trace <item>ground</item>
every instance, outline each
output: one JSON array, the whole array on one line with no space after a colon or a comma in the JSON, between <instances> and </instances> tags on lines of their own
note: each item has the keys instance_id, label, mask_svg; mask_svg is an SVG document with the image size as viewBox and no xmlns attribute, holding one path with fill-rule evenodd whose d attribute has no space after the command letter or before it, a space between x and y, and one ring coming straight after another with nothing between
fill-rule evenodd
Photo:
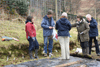
<instances>
[{"instance_id":1,"label":"ground","mask_svg":"<svg viewBox=\"0 0 100 67\"><path fill-rule=\"evenodd\" d=\"M100 66L100 62L95 60L83 58L73 57L71 55L70 60L59 60L59 58L52 58L40 59L32 61L25 62L17 65L11 64L12 65L3 66L6 67L99 67Z\"/></svg>"}]
</instances>

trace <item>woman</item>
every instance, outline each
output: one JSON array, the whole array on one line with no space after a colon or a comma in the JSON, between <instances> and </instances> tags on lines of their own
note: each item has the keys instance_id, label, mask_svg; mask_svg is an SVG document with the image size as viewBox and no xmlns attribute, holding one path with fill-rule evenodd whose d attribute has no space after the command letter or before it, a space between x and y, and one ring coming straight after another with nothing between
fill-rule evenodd
<instances>
[{"instance_id":1,"label":"woman","mask_svg":"<svg viewBox=\"0 0 100 67\"><path fill-rule=\"evenodd\" d=\"M38 56L37 52L38 54L39 45L36 38L36 32L35 28L33 24L34 24L33 19L33 17L32 16L28 16L26 20L25 30L26 32L26 38L28 39L29 43L29 53L30 59L34 59L32 55L33 55L32 52L35 48L35 58L38 58L37 54Z\"/></svg>"},{"instance_id":2,"label":"woman","mask_svg":"<svg viewBox=\"0 0 100 67\"><path fill-rule=\"evenodd\" d=\"M88 43L89 39L89 29L90 29L88 24L85 20L84 18L83 20L83 17L79 15L78 17L77 15L77 22L73 24L72 23L72 27L77 27L78 35L78 39L80 42L80 43L82 50L83 55L85 55L89 54L89 47Z\"/></svg>"},{"instance_id":3,"label":"woman","mask_svg":"<svg viewBox=\"0 0 100 67\"><path fill-rule=\"evenodd\" d=\"M59 59L70 59L70 55L69 57L70 54L69 47L69 36L70 36L69 32L71 28L71 25L67 18L67 13L65 12L63 12L61 17L56 23L56 28L58 31L58 39L60 43L61 47L61 58Z\"/></svg>"}]
</instances>

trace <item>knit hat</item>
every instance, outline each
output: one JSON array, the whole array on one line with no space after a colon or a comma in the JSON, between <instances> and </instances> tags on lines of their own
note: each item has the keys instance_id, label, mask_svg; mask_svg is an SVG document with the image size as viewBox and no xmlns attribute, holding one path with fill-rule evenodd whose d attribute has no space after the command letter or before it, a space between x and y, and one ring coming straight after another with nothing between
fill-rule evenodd
<instances>
[{"instance_id":1,"label":"knit hat","mask_svg":"<svg viewBox=\"0 0 100 67\"><path fill-rule=\"evenodd\" d=\"M53 11L52 10L48 10L47 15L49 15L53 14Z\"/></svg>"},{"instance_id":2,"label":"knit hat","mask_svg":"<svg viewBox=\"0 0 100 67\"><path fill-rule=\"evenodd\" d=\"M67 17L67 13L65 12L63 12L62 15L63 16Z\"/></svg>"}]
</instances>

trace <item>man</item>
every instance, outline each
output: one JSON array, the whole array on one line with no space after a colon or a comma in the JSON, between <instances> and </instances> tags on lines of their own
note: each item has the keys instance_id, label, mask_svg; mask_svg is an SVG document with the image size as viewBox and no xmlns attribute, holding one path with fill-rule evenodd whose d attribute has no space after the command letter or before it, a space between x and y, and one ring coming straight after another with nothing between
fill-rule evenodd
<instances>
[{"instance_id":1,"label":"man","mask_svg":"<svg viewBox=\"0 0 100 67\"><path fill-rule=\"evenodd\" d=\"M99 50L98 39L97 41L98 32L97 23L95 19L90 16L92 15L88 14L87 13L86 18L88 23L90 27L89 36L90 40L89 41L89 54L91 55L92 42L92 39L94 39L95 46L96 50L96 54L99 55L100 55Z\"/></svg>"},{"instance_id":2,"label":"man","mask_svg":"<svg viewBox=\"0 0 100 67\"><path fill-rule=\"evenodd\" d=\"M43 18L43 20L41 24L42 29L43 27L43 31L44 43L44 49L43 53L46 58L47 54L47 42L49 38L49 44L48 48L49 52L49 56L52 56L52 51L53 45L53 41L52 37L53 29L55 26L55 25L54 21L52 17L53 16L53 12L54 11L50 10L46 13L48 14Z\"/></svg>"}]
</instances>

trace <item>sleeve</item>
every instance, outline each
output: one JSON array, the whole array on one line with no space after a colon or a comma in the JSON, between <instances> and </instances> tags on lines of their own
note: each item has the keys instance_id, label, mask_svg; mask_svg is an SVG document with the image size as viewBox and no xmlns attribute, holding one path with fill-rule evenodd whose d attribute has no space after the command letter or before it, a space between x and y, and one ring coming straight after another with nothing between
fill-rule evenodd
<instances>
[{"instance_id":1,"label":"sleeve","mask_svg":"<svg viewBox=\"0 0 100 67\"><path fill-rule=\"evenodd\" d=\"M71 30L71 26L70 21L68 25L69 25L69 30Z\"/></svg>"},{"instance_id":2,"label":"sleeve","mask_svg":"<svg viewBox=\"0 0 100 67\"><path fill-rule=\"evenodd\" d=\"M58 29L58 23L56 21L56 26L55 27L57 31Z\"/></svg>"},{"instance_id":3,"label":"sleeve","mask_svg":"<svg viewBox=\"0 0 100 67\"><path fill-rule=\"evenodd\" d=\"M85 24L86 28L87 29L83 31L84 34L88 32L89 32L90 28L87 22Z\"/></svg>"},{"instance_id":4,"label":"sleeve","mask_svg":"<svg viewBox=\"0 0 100 67\"><path fill-rule=\"evenodd\" d=\"M94 28L97 27L97 23L95 19L92 24L91 22L89 26Z\"/></svg>"},{"instance_id":5,"label":"sleeve","mask_svg":"<svg viewBox=\"0 0 100 67\"><path fill-rule=\"evenodd\" d=\"M34 37L32 30L32 29L31 25L27 25L27 31L29 35L31 38Z\"/></svg>"},{"instance_id":6,"label":"sleeve","mask_svg":"<svg viewBox=\"0 0 100 67\"><path fill-rule=\"evenodd\" d=\"M45 19L43 19L41 23L41 27L44 28L50 29L49 28L49 26L45 24Z\"/></svg>"},{"instance_id":7,"label":"sleeve","mask_svg":"<svg viewBox=\"0 0 100 67\"><path fill-rule=\"evenodd\" d=\"M53 19L53 27L55 27L55 24Z\"/></svg>"}]
</instances>

